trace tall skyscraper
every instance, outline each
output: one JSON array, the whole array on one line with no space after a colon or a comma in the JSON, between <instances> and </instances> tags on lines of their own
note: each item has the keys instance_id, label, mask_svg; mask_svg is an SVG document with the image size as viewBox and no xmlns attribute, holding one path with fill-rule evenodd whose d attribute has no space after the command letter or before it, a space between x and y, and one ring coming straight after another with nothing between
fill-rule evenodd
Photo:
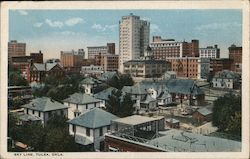
<instances>
[{"instance_id":1,"label":"tall skyscraper","mask_svg":"<svg viewBox=\"0 0 250 159\"><path fill-rule=\"evenodd\" d=\"M149 22L142 20L141 21L139 16L136 16L131 13L129 16L123 16L121 21L119 21L119 71L123 73L123 64L124 62L144 56L144 52L149 44L150 24Z\"/></svg>"},{"instance_id":2,"label":"tall skyscraper","mask_svg":"<svg viewBox=\"0 0 250 159\"><path fill-rule=\"evenodd\" d=\"M19 43L15 40L11 40L13 41L8 42L8 56L9 58L14 57L21 56L25 56L26 52L26 43Z\"/></svg>"}]
</instances>

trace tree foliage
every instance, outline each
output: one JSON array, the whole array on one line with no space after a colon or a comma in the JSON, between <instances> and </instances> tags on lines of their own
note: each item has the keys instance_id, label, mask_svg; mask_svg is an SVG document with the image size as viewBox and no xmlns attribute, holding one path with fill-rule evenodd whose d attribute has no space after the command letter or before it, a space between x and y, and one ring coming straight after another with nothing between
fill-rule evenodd
<instances>
[{"instance_id":1,"label":"tree foliage","mask_svg":"<svg viewBox=\"0 0 250 159\"><path fill-rule=\"evenodd\" d=\"M134 82L132 78L129 74L117 74L119 75L115 76L107 82L109 86L110 85L112 87L114 87L118 89L121 89L125 86L131 86L135 83Z\"/></svg>"},{"instance_id":2,"label":"tree foliage","mask_svg":"<svg viewBox=\"0 0 250 159\"><path fill-rule=\"evenodd\" d=\"M18 69L14 68L14 67L9 65L8 72L8 86L27 86L28 84L27 80L23 77L21 71Z\"/></svg>"},{"instance_id":3,"label":"tree foliage","mask_svg":"<svg viewBox=\"0 0 250 159\"><path fill-rule=\"evenodd\" d=\"M241 134L241 96L237 96L231 93L229 93L224 96L219 98L215 101L214 100L213 114L212 121L213 125L218 127L220 131L234 135L236 135L240 136Z\"/></svg>"},{"instance_id":4,"label":"tree foliage","mask_svg":"<svg viewBox=\"0 0 250 159\"><path fill-rule=\"evenodd\" d=\"M123 95L122 96L122 92L119 90L113 90L110 96L109 95L109 100L107 102L106 107L107 111L120 117L124 117L132 115L135 109L134 110L133 104L134 104L132 100L130 95L129 94Z\"/></svg>"},{"instance_id":5,"label":"tree foliage","mask_svg":"<svg viewBox=\"0 0 250 159\"><path fill-rule=\"evenodd\" d=\"M9 136L11 136L14 140L22 142L34 148L34 151L56 152L75 152L82 151L86 150L84 149L79 145L75 143L74 138L74 137L69 135L69 131L67 122L66 124L67 119L63 116L57 115L52 116L48 121L47 125L44 127L39 123L35 123L33 122L18 126L19 125L16 125L17 120L15 119L13 115L9 115L10 121L9 119L8 126Z\"/></svg>"}]
</instances>

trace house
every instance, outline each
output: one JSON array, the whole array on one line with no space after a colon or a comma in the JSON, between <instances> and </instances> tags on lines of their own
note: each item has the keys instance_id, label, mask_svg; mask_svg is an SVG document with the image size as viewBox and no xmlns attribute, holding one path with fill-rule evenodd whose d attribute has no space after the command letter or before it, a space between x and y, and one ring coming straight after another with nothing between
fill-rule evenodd
<instances>
[{"instance_id":1,"label":"house","mask_svg":"<svg viewBox=\"0 0 250 159\"><path fill-rule=\"evenodd\" d=\"M214 88L233 89L238 89L240 85L240 74L232 71L226 70L222 70L224 71L217 72L214 77L213 76L212 83Z\"/></svg>"},{"instance_id":2,"label":"house","mask_svg":"<svg viewBox=\"0 0 250 159\"><path fill-rule=\"evenodd\" d=\"M88 77L84 79L80 82L80 85L84 88L84 92L87 94L92 95L93 93L94 88L95 88L102 83L102 82L96 79L91 77Z\"/></svg>"},{"instance_id":3,"label":"house","mask_svg":"<svg viewBox=\"0 0 250 159\"><path fill-rule=\"evenodd\" d=\"M203 123L205 121L211 121L212 116L212 112L208 109L204 107L205 108L201 108L197 110L193 113L192 118L196 120L201 123Z\"/></svg>"},{"instance_id":4,"label":"house","mask_svg":"<svg viewBox=\"0 0 250 159\"><path fill-rule=\"evenodd\" d=\"M34 81L39 83L43 83L45 79L47 76L62 77L64 76L65 72L62 66L58 63L33 63L32 65L31 63L30 70L28 72L28 81L30 82L34 82Z\"/></svg>"},{"instance_id":5,"label":"house","mask_svg":"<svg viewBox=\"0 0 250 159\"><path fill-rule=\"evenodd\" d=\"M176 119L172 118L168 118L170 119L166 119L166 125L171 128L180 128L180 121Z\"/></svg>"},{"instance_id":6,"label":"house","mask_svg":"<svg viewBox=\"0 0 250 159\"><path fill-rule=\"evenodd\" d=\"M104 72L99 78L98 76L98 80L105 82L108 82L106 81L110 80L115 77L118 77L118 75L116 71L108 71Z\"/></svg>"},{"instance_id":7,"label":"house","mask_svg":"<svg viewBox=\"0 0 250 159\"><path fill-rule=\"evenodd\" d=\"M69 124L69 134L74 136L75 140L76 143L87 146L97 151L102 151L104 148L104 134L110 131L111 120L117 119L118 117L114 115L99 108L94 108L85 112L79 116L66 122Z\"/></svg>"},{"instance_id":8,"label":"house","mask_svg":"<svg viewBox=\"0 0 250 159\"><path fill-rule=\"evenodd\" d=\"M69 107L68 112L68 118L71 119L72 119L78 116L88 110L95 107L100 107L102 101L91 96L87 94L79 93L75 93L71 95L67 98L63 100L64 104L64 105Z\"/></svg>"},{"instance_id":9,"label":"house","mask_svg":"<svg viewBox=\"0 0 250 159\"><path fill-rule=\"evenodd\" d=\"M23 117L24 119L24 121L29 118L31 119L34 117L29 117L30 115L35 117L39 117L40 118L43 125L46 125L49 118L53 116L53 114L62 115L66 117L68 117L68 106L62 104L47 97L42 97L40 98L36 98L32 100L31 101L31 102L22 106L23 109L24 107L24 113L27 114L27 115Z\"/></svg>"},{"instance_id":10,"label":"house","mask_svg":"<svg viewBox=\"0 0 250 159\"><path fill-rule=\"evenodd\" d=\"M140 102L140 109L143 110L156 110L158 106L157 101L157 100L153 98L149 95L147 95L145 99Z\"/></svg>"},{"instance_id":11,"label":"house","mask_svg":"<svg viewBox=\"0 0 250 159\"><path fill-rule=\"evenodd\" d=\"M94 93L94 97L101 100L101 105L99 106L104 107L105 107L106 101L110 100L109 99L109 97L112 93L112 91L117 91L119 90L113 87L110 87L102 91L95 94Z\"/></svg>"},{"instance_id":12,"label":"house","mask_svg":"<svg viewBox=\"0 0 250 159\"><path fill-rule=\"evenodd\" d=\"M166 71L162 77L164 79L176 79L176 72L172 71Z\"/></svg>"}]
</instances>

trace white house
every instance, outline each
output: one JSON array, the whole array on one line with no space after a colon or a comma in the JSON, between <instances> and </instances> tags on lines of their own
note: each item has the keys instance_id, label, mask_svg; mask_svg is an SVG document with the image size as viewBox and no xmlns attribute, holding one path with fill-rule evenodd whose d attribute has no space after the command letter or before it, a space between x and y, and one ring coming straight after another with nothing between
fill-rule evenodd
<instances>
[{"instance_id":1,"label":"white house","mask_svg":"<svg viewBox=\"0 0 250 159\"><path fill-rule=\"evenodd\" d=\"M102 151L104 148L104 134L110 131L111 120L115 119L119 118L118 117L114 115L99 108L94 108L89 110L77 117L71 120L67 121L69 124L69 134L74 136L76 144L77 143L83 145L92 147L94 150L98 151Z\"/></svg>"},{"instance_id":2,"label":"white house","mask_svg":"<svg viewBox=\"0 0 250 159\"><path fill-rule=\"evenodd\" d=\"M93 93L93 89L98 86L98 85L102 83L102 82L96 79L91 77L86 77L88 78L83 79L80 83L83 88L84 88L84 92L87 94L92 95Z\"/></svg>"},{"instance_id":3,"label":"white house","mask_svg":"<svg viewBox=\"0 0 250 159\"><path fill-rule=\"evenodd\" d=\"M50 117L52 117L53 114L62 115L66 117L68 117L68 106L62 104L47 97L40 97L42 98L38 98L31 100L31 102L22 106L24 108L24 112L25 114L40 118L43 125L47 125L46 124ZM26 117L29 118L31 117Z\"/></svg>"},{"instance_id":4,"label":"white house","mask_svg":"<svg viewBox=\"0 0 250 159\"><path fill-rule=\"evenodd\" d=\"M237 73L232 71L226 70L224 70L219 72L213 77L212 81L213 85L214 88L218 88L231 89L238 88L240 83L240 75Z\"/></svg>"},{"instance_id":5,"label":"white house","mask_svg":"<svg viewBox=\"0 0 250 159\"><path fill-rule=\"evenodd\" d=\"M64 104L64 105L69 107L68 112L68 118L71 119L72 119L78 116L88 110L95 107L100 107L102 101L91 96L86 94L80 93L75 93L71 95L70 96L70 97L66 99L63 100Z\"/></svg>"}]
</instances>

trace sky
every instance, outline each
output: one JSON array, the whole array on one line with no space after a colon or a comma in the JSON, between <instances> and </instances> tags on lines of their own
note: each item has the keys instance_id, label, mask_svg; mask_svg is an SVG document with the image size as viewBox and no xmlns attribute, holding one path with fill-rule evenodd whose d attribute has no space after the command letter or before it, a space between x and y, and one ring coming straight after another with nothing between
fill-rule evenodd
<instances>
[{"instance_id":1,"label":"sky","mask_svg":"<svg viewBox=\"0 0 250 159\"><path fill-rule=\"evenodd\" d=\"M116 52L118 55L119 39L119 21L122 17L130 14L131 13L138 16L142 19L150 22L150 41L152 41L152 36L161 36L165 39L174 39L177 41L190 41L193 39L198 39L200 43L200 48L211 46L217 44L221 51L221 57L228 57L228 48L231 44L242 45L242 11L234 9L208 10L178 10L174 9L162 10L88 10L86 9L82 10L9 10L9 40L15 40L26 43L26 54L28 55L32 52L38 52L40 49L44 54L44 59L55 58L60 58L60 51L76 50L82 48L83 48L87 54L87 46L103 46L110 42L116 42Z\"/></svg>"}]
</instances>

